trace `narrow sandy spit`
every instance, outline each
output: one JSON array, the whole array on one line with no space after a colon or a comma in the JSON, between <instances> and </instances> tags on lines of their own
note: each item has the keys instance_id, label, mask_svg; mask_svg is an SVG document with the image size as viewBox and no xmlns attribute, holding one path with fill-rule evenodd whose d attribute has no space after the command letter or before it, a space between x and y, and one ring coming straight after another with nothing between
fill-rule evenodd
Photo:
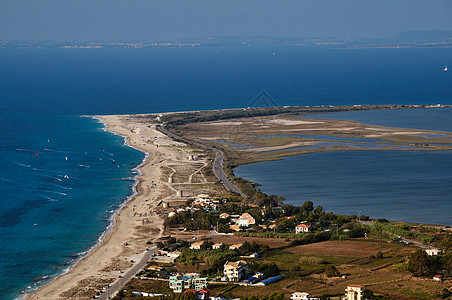
<instances>
[{"instance_id":1,"label":"narrow sandy spit","mask_svg":"<svg viewBox=\"0 0 452 300\"><path fill-rule=\"evenodd\" d=\"M182 144L173 141L165 136L152 125L146 124L124 115L111 116L97 116L106 126L106 130L110 131L127 138L127 144L149 154L139 170L142 174L136 187L137 194L115 215L113 227L98 245L64 274L56 278L36 291L27 295L26 299L90 299L93 295L93 291L98 290L99 286L107 285L118 279L120 271L126 271L133 266L132 260L139 261L149 246L148 241L154 241L162 235L164 219L157 214L151 213L160 201L174 192L162 178L162 167L169 161L189 164L187 152L180 147L175 147Z\"/></svg>"}]
</instances>

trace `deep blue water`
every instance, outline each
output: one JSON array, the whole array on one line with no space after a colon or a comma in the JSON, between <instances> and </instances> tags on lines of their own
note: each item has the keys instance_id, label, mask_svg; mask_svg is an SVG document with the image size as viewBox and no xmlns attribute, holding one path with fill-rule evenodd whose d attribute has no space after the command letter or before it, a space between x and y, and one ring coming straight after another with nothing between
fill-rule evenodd
<instances>
[{"instance_id":1,"label":"deep blue water","mask_svg":"<svg viewBox=\"0 0 452 300\"><path fill-rule=\"evenodd\" d=\"M11 299L27 286L32 288L64 270L85 251L91 248L109 225L111 215L132 192L134 167L143 158L143 154L122 145L122 139L101 130L101 125L94 119L79 117L85 114L136 113L247 107L260 92L265 90L277 105L399 104L452 104L452 72L441 72L445 64L452 65L452 49L413 49L323 50L292 48L227 48L164 49L0 49L0 204L0 293L2 299ZM435 161L428 154L417 153L416 160ZM438 195L438 206L440 211L442 203ZM431 173L442 173L432 169Z\"/></svg>"}]
</instances>

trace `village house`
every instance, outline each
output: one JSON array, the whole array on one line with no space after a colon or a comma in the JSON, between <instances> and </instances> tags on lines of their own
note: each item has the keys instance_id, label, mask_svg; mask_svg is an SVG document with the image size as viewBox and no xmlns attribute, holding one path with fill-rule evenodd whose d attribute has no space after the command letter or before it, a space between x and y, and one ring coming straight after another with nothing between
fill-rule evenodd
<instances>
[{"instance_id":1,"label":"village house","mask_svg":"<svg viewBox=\"0 0 452 300\"><path fill-rule=\"evenodd\" d=\"M295 227L296 234L302 233L305 232L309 232L310 230L310 226L305 224L300 224Z\"/></svg>"},{"instance_id":2,"label":"village house","mask_svg":"<svg viewBox=\"0 0 452 300\"><path fill-rule=\"evenodd\" d=\"M290 299L293 300L309 300L312 298L309 298L309 294L305 292L294 292L291 297Z\"/></svg>"},{"instance_id":3,"label":"village house","mask_svg":"<svg viewBox=\"0 0 452 300\"><path fill-rule=\"evenodd\" d=\"M210 196L206 194L200 194L196 197L196 201L203 202L205 203L210 202Z\"/></svg>"},{"instance_id":4,"label":"village house","mask_svg":"<svg viewBox=\"0 0 452 300\"><path fill-rule=\"evenodd\" d=\"M237 218L235 218L231 221L235 222L235 224L241 227L248 227L252 225L256 224L255 220L251 215L247 213L243 213L242 215Z\"/></svg>"},{"instance_id":5,"label":"village house","mask_svg":"<svg viewBox=\"0 0 452 300\"><path fill-rule=\"evenodd\" d=\"M203 243L204 242L195 242L190 245L190 249L199 250L200 250Z\"/></svg>"},{"instance_id":6,"label":"village house","mask_svg":"<svg viewBox=\"0 0 452 300\"><path fill-rule=\"evenodd\" d=\"M246 261L240 260L241 261L233 262L227 262L224 266L224 276L230 281L240 281L243 277L247 275L248 271L248 265Z\"/></svg>"},{"instance_id":7,"label":"village house","mask_svg":"<svg viewBox=\"0 0 452 300\"><path fill-rule=\"evenodd\" d=\"M229 214L227 213L222 213L218 216L222 219L227 219L229 216Z\"/></svg>"},{"instance_id":8,"label":"village house","mask_svg":"<svg viewBox=\"0 0 452 300\"><path fill-rule=\"evenodd\" d=\"M175 293L181 293L187 290L192 289L195 291L199 291L203 289L208 287L207 278L201 278L197 276L188 276L176 275L174 276L170 276L169 281L169 286L173 291Z\"/></svg>"},{"instance_id":9,"label":"village house","mask_svg":"<svg viewBox=\"0 0 452 300\"><path fill-rule=\"evenodd\" d=\"M210 299L210 290L206 288L204 288L200 290L197 293L197 298L201 300L206 300Z\"/></svg>"},{"instance_id":10,"label":"village house","mask_svg":"<svg viewBox=\"0 0 452 300\"><path fill-rule=\"evenodd\" d=\"M347 285L345 296L347 296L343 299L348 300L364 300L363 295L364 289L363 291L363 286L359 285L349 285L348 287Z\"/></svg>"},{"instance_id":11,"label":"village house","mask_svg":"<svg viewBox=\"0 0 452 300\"><path fill-rule=\"evenodd\" d=\"M441 275L436 275L434 276L433 277L433 281L442 282L443 280L443 276Z\"/></svg>"},{"instance_id":12,"label":"village house","mask_svg":"<svg viewBox=\"0 0 452 300\"><path fill-rule=\"evenodd\" d=\"M221 243L217 243L212 245L212 249L216 250L221 248L223 244Z\"/></svg>"},{"instance_id":13,"label":"village house","mask_svg":"<svg viewBox=\"0 0 452 300\"><path fill-rule=\"evenodd\" d=\"M428 253L426 254L430 256L441 255L442 253L442 251L440 249L436 248L431 248L433 249L425 249L425 252Z\"/></svg>"},{"instance_id":14,"label":"village house","mask_svg":"<svg viewBox=\"0 0 452 300\"><path fill-rule=\"evenodd\" d=\"M238 243L240 244L234 244L229 246L229 249L232 250L240 250L243 245L244 244Z\"/></svg>"}]
</instances>

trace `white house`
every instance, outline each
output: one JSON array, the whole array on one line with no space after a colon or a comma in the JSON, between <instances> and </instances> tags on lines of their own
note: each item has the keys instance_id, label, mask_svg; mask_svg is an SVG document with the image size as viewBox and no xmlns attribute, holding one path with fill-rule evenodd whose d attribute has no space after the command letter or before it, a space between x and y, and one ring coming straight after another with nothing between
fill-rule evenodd
<instances>
[{"instance_id":1,"label":"white house","mask_svg":"<svg viewBox=\"0 0 452 300\"><path fill-rule=\"evenodd\" d=\"M255 224L256 223L254 218L249 214L247 213L243 213L239 218L235 219L234 218L235 223L241 227L247 227Z\"/></svg>"},{"instance_id":2,"label":"white house","mask_svg":"<svg viewBox=\"0 0 452 300\"><path fill-rule=\"evenodd\" d=\"M309 300L310 298L309 299L309 294L305 292L294 292L291 297L291 300Z\"/></svg>"},{"instance_id":3,"label":"white house","mask_svg":"<svg viewBox=\"0 0 452 300\"><path fill-rule=\"evenodd\" d=\"M205 203L210 202L210 198L209 195L205 194L199 194L198 196L197 194L196 200L200 202L204 202Z\"/></svg>"},{"instance_id":4,"label":"white house","mask_svg":"<svg viewBox=\"0 0 452 300\"><path fill-rule=\"evenodd\" d=\"M227 213L222 213L218 216L222 219L225 219L229 217L230 215Z\"/></svg>"},{"instance_id":5,"label":"white house","mask_svg":"<svg viewBox=\"0 0 452 300\"><path fill-rule=\"evenodd\" d=\"M200 250L201 248L201 244L202 246L203 242L195 242L190 245L190 249Z\"/></svg>"},{"instance_id":6,"label":"white house","mask_svg":"<svg viewBox=\"0 0 452 300\"><path fill-rule=\"evenodd\" d=\"M442 282L443 280L443 276L441 275L436 275L433 277L433 281L435 281Z\"/></svg>"},{"instance_id":7,"label":"white house","mask_svg":"<svg viewBox=\"0 0 452 300\"><path fill-rule=\"evenodd\" d=\"M305 224L300 224L295 227L296 234L298 234L304 232L309 232L310 230L310 226Z\"/></svg>"},{"instance_id":8,"label":"white house","mask_svg":"<svg viewBox=\"0 0 452 300\"><path fill-rule=\"evenodd\" d=\"M234 244L229 246L229 249L232 250L240 250L243 245L244 244L238 243L240 244Z\"/></svg>"},{"instance_id":9,"label":"white house","mask_svg":"<svg viewBox=\"0 0 452 300\"><path fill-rule=\"evenodd\" d=\"M229 281L240 281L243 277L247 275L248 271L248 266L246 262L247 261L239 260L241 261L233 262L227 262L224 266L224 276L228 278Z\"/></svg>"},{"instance_id":10,"label":"white house","mask_svg":"<svg viewBox=\"0 0 452 300\"><path fill-rule=\"evenodd\" d=\"M346 298L344 299L349 300L365 300L363 299L363 295L364 289L363 291L363 286L357 285L349 285L345 291L347 292L345 294Z\"/></svg>"},{"instance_id":11,"label":"white house","mask_svg":"<svg viewBox=\"0 0 452 300\"><path fill-rule=\"evenodd\" d=\"M220 249L221 248L223 244L221 243L217 243L212 245L212 249Z\"/></svg>"},{"instance_id":12,"label":"white house","mask_svg":"<svg viewBox=\"0 0 452 300\"><path fill-rule=\"evenodd\" d=\"M436 248L431 248L433 249L425 249L426 252L429 256L440 255L442 254L442 251L440 249Z\"/></svg>"}]
</instances>

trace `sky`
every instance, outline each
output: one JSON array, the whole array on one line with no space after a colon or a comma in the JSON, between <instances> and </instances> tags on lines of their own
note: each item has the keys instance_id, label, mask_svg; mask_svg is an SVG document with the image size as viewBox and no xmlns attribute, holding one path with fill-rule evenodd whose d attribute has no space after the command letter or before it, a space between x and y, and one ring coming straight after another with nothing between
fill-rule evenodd
<instances>
[{"instance_id":1,"label":"sky","mask_svg":"<svg viewBox=\"0 0 452 300\"><path fill-rule=\"evenodd\" d=\"M447 0L0 0L0 40L7 40L142 40L146 41L191 38L201 38L209 36L255 36L300 37L372 38L389 37L396 32L426 30L452 30L452 0Z\"/></svg>"}]
</instances>

